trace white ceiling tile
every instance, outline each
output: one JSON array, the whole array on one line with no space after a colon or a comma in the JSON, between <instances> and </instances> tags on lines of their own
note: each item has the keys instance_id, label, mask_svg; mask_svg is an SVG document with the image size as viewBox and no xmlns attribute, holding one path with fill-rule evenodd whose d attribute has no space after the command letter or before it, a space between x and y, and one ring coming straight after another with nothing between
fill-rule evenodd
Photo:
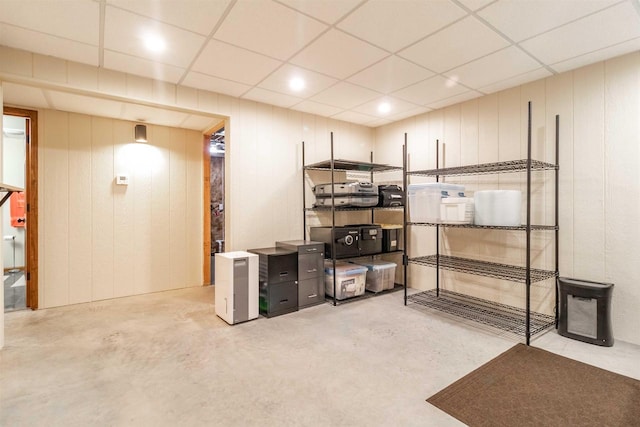
<instances>
[{"instance_id":1,"label":"white ceiling tile","mask_svg":"<svg viewBox=\"0 0 640 427\"><path fill-rule=\"evenodd\" d=\"M345 111L332 116L333 117L330 118L358 124L364 124L375 120L378 118L371 116L351 111Z\"/></svg>"},{"instance_id":2,"label":"white ceiling tile","mask_svg":"<svg viewBox=\"0 0 640 427\"><path fill-rule=\"evenodd\" d=\"M467 17L406 49L400 52L399 55L434 71L443 72L503 48L510 44L507 40L473 17Z\"/></svg>"},{"instance_id":3,"label":"white ceiling tile","mask_svg":"<svg viewBox=\"0 0 640 427\"><path fill-rule=\"evenodd\" d=\"M120 118L126 120L156 124L173 127L179 127L184 122L188 115L188 114L182 112L136 104L126 103L123 106ZM148 141L153 144L152 140Z\"/></svg>"},{"instance_id":4,"label":"white ceiling tile","mask_svg":"<svg viewBox=\"0 0 640 427\"><path fill-rule=\"evenodd\" d=\"M474 91L470 91L458 95L429 104L428 107L435 110L441 108L459 103L482 96L484 94Z\"/></svg>"},{"instance_id":5,"label":"white ceiling tile","mask_svg":"<svg viewBox=\"0 0 640 427\"><path fill-rule=\"evenodd\" d=\"M485 19L512 40L518 42L549 30L612 5L620 0L538 0L534 1L530 0L524 1L502 0L492 4L479 12L478 15Z\"/></svg>"},{"instance_id":6,"label":"white ceiling tile","mask_svg":"<svg viewBox=\"0 0 640 427\"><path fill-rule=\"evenodd\" d=\"M370 0L338 24L338 28L390 51L394 52L447 25L467 14L450 0L408 1Z\"/></svg>"},{"instance_id":7,"label":"white ceiling tile","mask_svg":"<svg viewBox=\"0 0 640 427\"><path fill-rule=\"evenodd\" d=\"M376 119L374 120L366 123L366 126L373 127L377 127L385 125L392 123L392 121L387 119Z\"/></svg>"},{"instance_id":8,"label":"white ceiling tile","mask_svg":"<svg viewBox=\"0 0 640 427\"><path fill-rule=\"evenodd\" d=\"M92 97L56 91L46 91L53 104L51 108L59 110L78 113L102 117L119 118L123 105L121 102Z\"/></svg>"},{"instance_id":9,"label":"white ceiling tile","mask_svg":"<svg viewBox=\"0 0 640 427\"><path fill-rule=\"evenodd\" d=\"M349 78L348 81L386 94L433 76L434 73L403 59L393 55L377 63L357 74Z\"/></svg>"},{"instance_id":10,"label":"white ceiling tile","mask_svg":"<svg viewBox=\"0 0 640 427\"><path fill-rule=\"evenodd\" d=\"M381 118L387 118L394 115L420 107L418 105L396 98L389 96L383 96L379 98L366 103L353 109L353 111ZM390 104L390 111L386 113L382 113L378 111L378 107L382 102Z\"/></svg>"},{"instance_id":11,"label":"white ceiling tile","mask_svg":"<svg viewBox=\"0 0 640 427\"><path fill-rule=\"evenodd\" d=\"M41 89L7 82L2 82L3 98L4 105L9 105L34 108L51 108L46 99Z\"/></svg>"},{"instance_id":12,"label":"white ceiling tile","mask_svg":"<svg viewBox=\"0 0 640 427\"><path fill-rule=\"evenodd\" d=\"M448 77L472 88L477 88L486 86L539 68L540 64L536 61L517 48L512 46L479 59L445 73Z\"/></svg>"},{"instance_id":13,"label":"white ceiling tile","mask_svg":"<svg viewBox=\"0 0 640 427\"><path fill-rule=\"evenodd\" d=\"M185 68L189 66L195 56L200 49L205 40L203 36L129 12L107 5L105 14L104 47L107 49L167 64ZM162 52L153 53L145 48L143 40L149 33L162 38L166 41L166 49Z\"/></svg>"},{"instance_id":14,"label":"white ceiling tile","mask_svg":"<svg viewBox=\"0 0 640 427\"><path fill-rule=\"evenodd\" d=\"M286 94L303 98L312 96L334 84L339 80L298 67L293 66L289 64L285 64L266 79L258 85L258 87ZM289 87L289 83L292 78L299 78L303 79L305 83L305 87L298 92L294 91Z\"/></svg>"},{"instance_id":15,"label":"white ceiling tile","mask_svg":"<svg viewBox=\"0 0 640 427\"><path fill-rule=\"evenodd\" d=\"M107 0L107 4L116 6L151 18L155 20L167 23L204 35L208 36L225 11L231 0L188 0L189 7L185 7L185 2L173 0Z\"/></svg>"},{"instance_id":16,"label":"white ceiling tile","mask_svg":"<svg viewBox=\"0 0 640 427\"><path fill-rule=\"evenodd\" d=\"M256 84L265 78L279 66L281 62L271 58L236 47L230 45L216 40L211 40L193 65L192 70L208 75L252 85Z\"/></svg>"},{"instance_id":17,"label":"white ceiling tile","mask_svg":"<svg viewBox=\"0 0 640 427\"><path fill-rule=\"evenodd\" d=\"M547 64L555 63L639 37L640 37L640 16L628 1L601 12L584 18L521 43L522 47Z\"/></svg>"},{"instance_id":18,"label":"white ceiling tile","mask_svg":"<svg viewBox=\"0 0 640 427\"><path fill-rule=\"evenodd\" d=\"M640 50L640 38L636 38L631 40L589 53L581 55L571 59L550 65L556 72L563 72L574 69L600 61Z\"/></svg>"},{"instance_id":19,"label":"white ceiling tile","mask_svg":"<svg viewBox=\"0 0 640 427\"><path fill-rule=\"evenodd\" d=\"M318 94L311 98L311 100L325 104L331 105L342 108L349 109L369 101L381 95L379 93L345 82L341 82Z\"/></svg>"},{"instance_id":20,"label":"white ceiling tile","mask_svg":"<svg viewBox=\"0 0 640 427\"><path fill-rule=\"evenodd\" d=\"M251 86L223 79L218 78L195 72L189 72L183 81L182 84L186 86L224 94L236 97L238 97L250 89Z\"/></svg>"},{"instance_id":21,"label":"white ceiling tile","mask_svg":"<svg viewBox=\"0 0 640 427\"><path fill-rule=\"evenodd\" d=\"M327 117L338 113L343 110L340 108L308 100L302 102L291 107L294 110L301 111L307 113L314 114Z\"/></svg>"},{"instance_id":22,"label":"white ceiling tile","mask_svg":"<svg viewBox=\"0 0 640 427\"><path fill-rule=\"evenodd\" d=\"M363 0L275 0L280 3L285 4L295 9L322 21L329 24L333 24L345 15L360 3Z\"/></svg>"},{"instance_id":23,"label":"white ceiling tile","mask_svg":"<svg viewBox=\"0 0 640 427\"><path fill-rule=\"evenodd\" d=\"M538 68L538 69L507 79L498 82L488 86L480 87L478 90L486 94L492 93L524 84L533 81L548 77L553 74L545 68Z\"/></svg>"},{"instance_id":24,"label":"white ceiling tile","mask_svg":"<svg viewBox=\"0 0 640 427\"><path fill-rule=\"evenodd\" d=\"M271 91L259 88L253 88L248 92L241 97L243 98L268 104L282 107L287 108L302 101L302 99L295 97Z\"/></svg>"},{"instance_id":25,"label":"white ceiling tile","mask_svg":"<svg viewBox=\"0 0 640 427\"><path fill-rule=\"evenodd\" d=\"M70 40L16 27L11 25L0 24L0 44L11 47L28 51L91 65L98 66L98 47Z\"/></svg>"},{"instance_id":26,"label":"white ceiling tile","mask_svg":"<svg viewBox=\"0 0 640 427\"><path fill-rule=\"evenodd\" d=\"M332 29L295 56L290 62L296 65L338 78L343 79L382 59L389 54L382 50L342 32Z\"/></svg>"},{"instance_id":27,"label":"white ceiling tile","mask_svg":"<svg viewBox=\"0 0 640 427\"><path fill-rule=\"evenodd\" d=\"M110 69L141 76L173 83L177 83L185 72L184 68L177 67L158 63L142 58L129 56L118 52L114 52L109 50L104 50L104 67Z\"/></svg>"},{"instance_id":28,"label":"white ceiling tile","mask_svg":"<svg viewBox=\"0 0 640 427\"><path fill-rule=\"evenodd\" d=\"M182 122L180 127L200 131L204 131L210 129L214 125L220 121L220 118L195 115L190 115Z\"/></svg>"},{"instance_id":29,"label":"white ceiling tile","mask_svg":"<svg viewBox=\"0 0 640 427\"><path fill-rule=\"evenodd\" d=\"M38 0L34 1L16 0L1 0L0 5L0 20L5 23L14 25L18 27L75 41L96 46L99 42L99 3L85 0L48 1Z\"/></svg>"},{"instance_id":30,"label":"white ceiling tile","mask_svg":"<svg viewBox=\"0 0 640 427\"><path fill-rule=\"evenodd\" d=\"M463 5L471 10L475 11L483 7L496 0L459 0Z\"/></svg>"},{"instance_id":31,"label":"white ceiling tile","mask_svg":"<svg viewBox=\"0 0 640 427\"><path fill-rule=\"evenodd\" d=\"M286 60L305 46L327 28L327 25L321 23L289 8L274 2L247 0L238 0L215 34L214 38L275 58Z\"/></svg>"},{"instance_id":32,"label":"white ceiling tile","mask_svg":"<svg viewBox=\"0 0 640 427\"><path fill-rule=\"evenodd\" d=\"M460 85L453 81L440 76L435 76L427 80L418 83L393 93L393 95L397 97L419 105L424 105L438 101L468 91L469 89Z\"/></svg>"},{"instance_id":33,"label":"white ceiling tile","mask_svg":"<svg viewBox=\"0 0 640 427\"><path fill-rule=\"evenodd\" d=\"M393 121L397 121L402 120L406 118L415 116L429 112L432 109L425 107L418 107L413 109L409 110L396 114L390 116L389 119Z\"/></svg>"}]
</instances>

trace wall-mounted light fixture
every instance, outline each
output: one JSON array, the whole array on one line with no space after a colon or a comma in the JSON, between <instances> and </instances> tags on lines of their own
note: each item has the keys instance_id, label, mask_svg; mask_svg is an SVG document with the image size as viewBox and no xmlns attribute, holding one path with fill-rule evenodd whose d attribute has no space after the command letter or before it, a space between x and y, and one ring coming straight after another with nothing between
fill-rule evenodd
<instances>
[{"instance_id":1,"label":"wall-mounted light fixture","mask_svg":"<svg viewBox=\"0 0 640 427\"><path fill-rule=\"evenodd\" d=\"M147 130L146 125L138 124L139 125L135 125L135 141L137 142L144 143L148 142L147 139Z\"/></svg>"}]
</instances>

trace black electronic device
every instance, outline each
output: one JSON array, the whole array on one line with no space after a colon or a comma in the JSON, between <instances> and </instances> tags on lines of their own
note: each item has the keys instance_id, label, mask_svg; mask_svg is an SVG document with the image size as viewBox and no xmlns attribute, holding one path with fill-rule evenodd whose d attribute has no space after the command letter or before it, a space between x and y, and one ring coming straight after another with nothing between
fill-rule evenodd
<instances>
[{"instance_id":1,"label":"black electronic device","mask_svg":"<svg viewBox=\"0 0 640 427\"><path fill-rule=\"evenodd\" d=\"M378 185L378 207L397 207L404 206L405 200L405 194L401 187L397 185Z\"/></svg>"},{"instance_id":2,"label":"black electronic device","mask_svg":"<svg viewBox=\"0 0 640 427\"><path fill-rule=\"evenodd\" d=\"M345 226L359 229L359 256L369 255L378 254L382 252L382 229L380 225L376 224L353 224Z\"/></svg>"}]
</instances>

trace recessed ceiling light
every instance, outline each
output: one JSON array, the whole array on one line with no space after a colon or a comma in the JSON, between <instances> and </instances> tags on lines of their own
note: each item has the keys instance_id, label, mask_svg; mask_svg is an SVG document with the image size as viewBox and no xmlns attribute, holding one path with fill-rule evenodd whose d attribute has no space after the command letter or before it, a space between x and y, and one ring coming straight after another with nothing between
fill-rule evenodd
<instances>
[{"instance_id":1,"label":"recessed ceiling light","mask_svg":"<svg viewBox=\"0 0 640 427\"><path fill-rule=\"evenodd\" d=\"M147 34L143 37L144 45L150 52L159 53L163 52L166 48L166 43L164 39L160 36L156 34Z\"/></svg>"},{"instance_id":2,"label":"recessed ceiling light","mask_svg":"<svg viewBox=\"0 0 640 427\"><path fill-rule=\"evenodd\" d=\"M387 102L383 102L378 105L378 112L384 114L385 114L391 111L391 105Z\"/></svg>"},{"instance_id":3,"label":"recessed ceiling light","mask_svg":"<svg viewBox=\"0 0 640 427\"><path fill-rule=\"evenodd\" d=\"M295 77L290 80L289 85L290 89L294 91L298 92L304 89L305 87L305 81L301 78L299 77Z\"/></svg>"}]
</instances>

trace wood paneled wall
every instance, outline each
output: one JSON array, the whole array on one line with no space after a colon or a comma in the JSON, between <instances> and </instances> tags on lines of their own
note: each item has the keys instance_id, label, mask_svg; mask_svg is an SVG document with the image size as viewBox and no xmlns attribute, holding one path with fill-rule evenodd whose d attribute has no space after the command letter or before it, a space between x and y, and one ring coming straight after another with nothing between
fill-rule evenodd
<instances>
[{"instance_id":1,"label":"wood paneled wall","mask_svg":"<svg viewBox=\"0 0 640 427\"><path fill-rule=\"evenodd\" d=\"M51 307L185 287L202 285L201 146L201 136L198 132L152 125L147 125L148 144L133 143L133 130L135 123L124 121L44 109L41 114L39 171L40 203L40 307ZM120 186L115 184L116 174L129 174L129 186Z\"/></svg>"},{"instance_id":2,"label":"wood paneled wall","mask_svg":"<svg viewBox=\"0 0 640 427\"><path fill-rule=\"evenodd\" d=\"M375 147L379 161L401 164L401 148L404 132L408 133L411 170L435 166L435 140L440 139L445 145L445 166L526 158L527 100L533 103L533 158L554 162L554 117L560 114L560 275L590 280L613 282L613 325L615 338L640 345L640 285L640 265L636 259L640 249L640 170L640 53L636 52L395 123L377 129ZM501 260L512 263L524 263L524 234L490 231L448 230L443 241L443 250L456 255L465 254L488 260ZM443 286L515 305L523 305L522 285L446 272ZM534 173L532 216L535 222L553 223L553 173ZM511 174L465 178L461 181L470 190L497 188L525 189L523 177ZM553 268L552 234L533 233L534 266ZM411 229L411 256L426 255L434 251L434 230ZM421 289L434 288L434 269L410 265L409 286ZM533 288L533 308L542 311L549 311L554 307L543 301L553 300L553 280Z\"/></svg>"}]
</instances>

